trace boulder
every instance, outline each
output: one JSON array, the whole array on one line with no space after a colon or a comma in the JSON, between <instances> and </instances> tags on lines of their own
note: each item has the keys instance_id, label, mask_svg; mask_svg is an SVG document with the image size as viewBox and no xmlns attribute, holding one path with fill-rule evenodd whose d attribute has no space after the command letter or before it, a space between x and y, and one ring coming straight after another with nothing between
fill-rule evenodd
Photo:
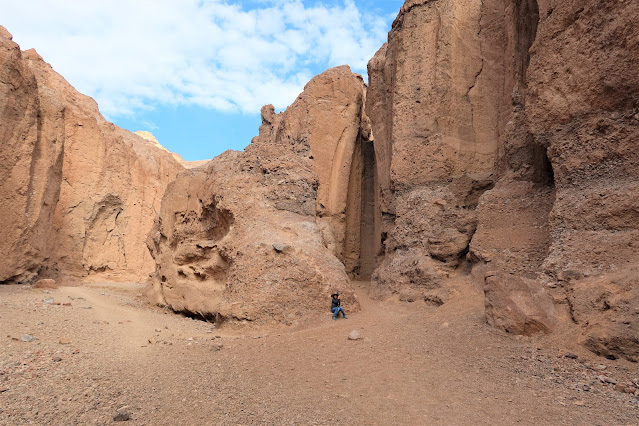
<instances>
[{"instance_id":1,"label":"boulder","mask_svg":"<svg viewBox=\"0 0 639 426\"><path fill-rule=\"evenodd\" d=\"M639 312L639 289L636 285L639 273L636 267L624 271L592 277L572 279L564 283L573 320L581 325L583 341L586 347L595 353L610 359L625 358L634 362L639 362L639 322L636 317Z\"/></svg>"},{"instance_id":2,"label":"boulder","mask_svg":"<svg viewBox=\"0 0 639 426\"><path fill-rule=\"evenodd\" d=\"M207 167L183 171L168 188L147 243L157 267L146 292L151 301L179 312L218 323L235 324L260 324L264 323L297 324L310 315L326 311L332 289L338 289L348 310L357 311L358 304L344 267L346 217L349 173L341 174L343 169L350 170L363 142L361 134L366 121L362 111L365 87L361 78L345 66L326 71L308 83L304 91L286 111L276 115L272 106L263 107L259 136L241 153L229 151L212 160Z\"/></svg>"},{"instance_id":3,"label":"boulder","mask_svg":"<svg viewBox=\"0 0 639 426\"><path fill-rule=\"evenodd\" d=\"M510 333L521 335L530 335L550 332L556 323L553 300L540 283L536 281L507 274L497 274L487 273L484 287L486 315L487 320L490 325Z\"/></svg>"},{"instance_id":4,"label":"boulder","mask_svg":"<svg viewBox=\"0 0 639 426\"><path fill-rule=\"evenodd\" d=\"M353 340L351 341L359 340L363 339L363 338L361 334L358 330L353 330L349 333L348 338L348 340Z\"/></svg>"}]
</instances>

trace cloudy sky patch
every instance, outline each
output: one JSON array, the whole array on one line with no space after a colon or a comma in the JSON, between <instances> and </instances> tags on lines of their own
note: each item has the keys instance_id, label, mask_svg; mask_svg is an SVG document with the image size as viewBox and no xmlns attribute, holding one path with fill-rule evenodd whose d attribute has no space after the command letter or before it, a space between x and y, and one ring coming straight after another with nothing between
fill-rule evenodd
<instances>
[{"instance_id":1,"label":"cloudy sky patch","mask_svg":"<svg viewBox=\"0 0 639 426\"><path fill-rule=\"evenodd\" d=\"M390 25L403 0L60 0L0 0L0 24L6 27L23 49L34 48L79 91L96 99L103 114L115 123L131 130L153 130L162 144L193 160L217 154L228 147L241 148L250 141L249 135L257 133L260 106L271 103L281 110L292 102L312 77L330 67L346 64L366 77L366 64L386 39ZM203 130L216 124L215 140L172 127L200 115L208 118L210 123L190 123ZM188 152L184 150L194 137L202 140L192 142L206 148L215 143L216 149ZM222 129L219 123L248 128ZM190 116L180 118L181 109L189 109Z\"/></svg>"},{"instance_id":2,"label":"cloudy sky patch","mask_svg":"<svg viewBox=\"0 0 639 426\"><path fill-rule=\"evenodd\" d=\"M287 106L319 68L348 64L357 72L365 74L367 62L384 41L387 33L388 16L362 12L352 0L307 4L299 0L263 1L251 9L239 2L232 3L219 0L113 0L91 1L63 0L31 0L27 1L2 1L3 21L24 49L33 47L79 90L96 98L104 114L111 118L133 114L139 109L160 104L193 104L218 110L253 113L266 103L274 103L279 109Z\"/></svg>"}]
</instances>

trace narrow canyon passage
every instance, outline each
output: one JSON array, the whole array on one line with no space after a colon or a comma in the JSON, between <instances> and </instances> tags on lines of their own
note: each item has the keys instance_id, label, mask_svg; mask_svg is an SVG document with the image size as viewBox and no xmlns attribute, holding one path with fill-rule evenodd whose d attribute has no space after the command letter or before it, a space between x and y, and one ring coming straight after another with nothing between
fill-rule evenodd
<instances>
[{"instance_id":1,"label":"narrow canyon passage","mask_svg":"<svg viewBox=\"0 0 639 426\"><path fill-rule=\"evenodd\" d=\"M376 266L376 259L379 249L376 233L377 220L376 215L376 166L374 146L374 142L365 140L360 137L354 150L348 185L348 194L346 212L346 225L344 245L344 261L347 273L354 279L369 280Z\"/></svg>"},{"instance_id":2,"label":"narrow canyon passage","mask_svg":"<svg viewBox=\"0 0 639 426\"><path fill-rule=\"evenodd\" d=\"M362 175L362 188L361 211L360 234L360 279L369 280L376 266L376 257L379 245L376 238L376 219L375 215L376 199L375 192L376 170L374 146L372 142L363 142L362 147L363 168Z\"/></svg>"}]
</instances>

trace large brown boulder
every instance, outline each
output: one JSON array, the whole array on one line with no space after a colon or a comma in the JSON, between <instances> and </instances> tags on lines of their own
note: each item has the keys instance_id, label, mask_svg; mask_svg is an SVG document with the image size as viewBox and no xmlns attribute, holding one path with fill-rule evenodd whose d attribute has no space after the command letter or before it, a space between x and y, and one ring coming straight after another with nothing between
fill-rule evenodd
<instances>
[{"instance_id":1,"label":"large brown boulder","mask_svg":"<svg viewBox=\"0 0 639 426\"><path fill-rule=\"evenodd\" d=\"M103 279L142 280L153 270L153 262L144 243L166 187L183 167L166 151L145 140L106 121L93 100L77 92L34 51L22 52L3 28L0 34L0 139L1 146L0 177L2 183L0 198L4 207L0 223L0 251L5 254L0 262L0 282L24 282L34 280L36 276L56 277L60 275L84 276L95 275Z\"/></svg>"},{"instance_id":2,"label":"large brown boulder","mask_svg":"<svg viewBox=\"0 0 639 426\"><path fill-rule=\"evenodd\" d=\"M530 335L548 332L552 330L556 322L553 299L539 282L507 274L490 272L485 275L485 303L487 320L490 325L510 333L524 335Z\"/></svg>"},{"instance_id":3,"label":"large brown boulder","mask_svg":"<svg viewBox=\"0 0 639 426\"><path fill-rule=\"evenodd\" d=\"M613 359L622 357L639 363L639 287L637 283L639 276L639 270L634 267L620 272L587 278L574 271L570 271L562 276L571 310L572 319L583 327L583 342L589 349L598 354Z\"/></svg>"},{"instance_id":4,"label":"large brown boulder","mask_svg":"<svg viewBox=\"0 0 639 426\"><path fill-rule=\"evenodd\" d=\"M342 292L346 310L358 310L358 304L341 259L345 258L348 213L349 177L361 154L361 145L366 143L366 121L363 111L365 86L361 77L350 72L347 66L328 71L314 78L295 102L284 112L276 115L271 105L262 109L262 124L259 134L242 153L229 151L211 161L208 167L183 172L168 188L148 244L157 266L147 292L152 301L176 311L217 322L236 323L240 322L297 324L311 314L328 312L331 291Z\"/></svg>"}]
</instances>

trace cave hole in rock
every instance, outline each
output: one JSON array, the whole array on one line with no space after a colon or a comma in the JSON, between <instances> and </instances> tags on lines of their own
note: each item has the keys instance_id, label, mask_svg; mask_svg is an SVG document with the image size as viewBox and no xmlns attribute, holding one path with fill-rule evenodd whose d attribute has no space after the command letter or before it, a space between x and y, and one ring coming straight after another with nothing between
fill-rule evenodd
<instances>
[{"instance_id":1,"label":"cave hole in rock","mask_svg":"<svg viewBox=\"0 0 639 426\"><path fill-rule=\"evenodd\" d=\"M206 235L210 240L218 241L225 237L229 232L234 222L234 216L230 211L222 208L218 208L216 200L213 203L203 206L202 213L202 222L206 228Z\"/></svg>"},{"instance_id":2,"label":"cave hole in rock","mask_svg":"<svg viewBox=\"0 0 639 426\"><path fill-rule=\"evenodd\" d=\"M532 153L533 180L537 183L550 188L554 187L555 183L554 173L551 161L550 161L547 148L541 145L534 145Z\"/></svg>"},{"instance_id":3,"label":"cave hole in rock","mask_svg":"<svg viewBox=\"0 0 639 426\"><path fill-rule=\"evenodd\" d=\"M174 312L183 316L189 318L196 320L219 324L221 323L223 318L219 314L213 313L205 313L183 309L185 310L175 311Z\"/></svg>"}]
</instances>

